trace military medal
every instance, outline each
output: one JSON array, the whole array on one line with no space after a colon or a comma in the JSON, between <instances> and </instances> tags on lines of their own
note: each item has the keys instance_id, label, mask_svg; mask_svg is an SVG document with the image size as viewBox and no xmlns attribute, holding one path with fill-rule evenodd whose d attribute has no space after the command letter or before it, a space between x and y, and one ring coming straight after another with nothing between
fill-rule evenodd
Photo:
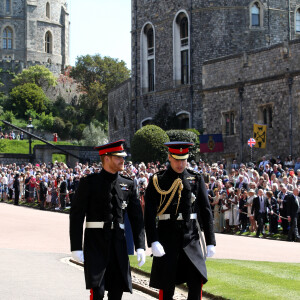
<instances>
[{"instance_id":1,"label":"military medal","mask_svg":"<svg viewBox=\"0 0 300 300\"><path fill-rule=\"evenodd\" d=\"M127 202L126 201L122 201L122 209L124 210L127 206Z\"/></svg>"}]
</instances>

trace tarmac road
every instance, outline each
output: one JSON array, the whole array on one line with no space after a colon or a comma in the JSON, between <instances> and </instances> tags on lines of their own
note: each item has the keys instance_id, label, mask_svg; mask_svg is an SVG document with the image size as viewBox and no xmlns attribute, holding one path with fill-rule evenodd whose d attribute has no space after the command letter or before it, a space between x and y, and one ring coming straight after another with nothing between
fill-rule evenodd
<instances>
[{"instance_id":1,"label":"tarmac road","mask_svg":"<svg viewBox=\"0 0 300 300\"><path fill-rule=\"evenodd\" d=\"M65 214L38 210L24 207L18 207L4 203L0 203L0 299L11 300L80 300L89 299L89 292L85 290L83 272L80 268L69 264L66 258L70 257L69 234L69 216ZM300 263L300 243L294 243L282 241L276 241L220 234L217 235L216 259L233 259ZM135 291L134 295L125 293L124 299L137 300L154 299ZM146 253L150 254L149 248Z\"/></svg>"},{"instance_id":2,"label":"tarmac road","mask_svg":"<svg viewBox=\"0 0 300 300\"><path fill-rule=\"evenodd\" d=\"M85 288L84 276L83 269L69 262L70 253L69 248L68 225L68 215L64 214L42 211L0 203L0 299L11 300L89 300L89 292ZM123 300L144 300L153 298L138 291L134 291L133 296L129 293L124 293Z\"/></svg>"}]
</instances>

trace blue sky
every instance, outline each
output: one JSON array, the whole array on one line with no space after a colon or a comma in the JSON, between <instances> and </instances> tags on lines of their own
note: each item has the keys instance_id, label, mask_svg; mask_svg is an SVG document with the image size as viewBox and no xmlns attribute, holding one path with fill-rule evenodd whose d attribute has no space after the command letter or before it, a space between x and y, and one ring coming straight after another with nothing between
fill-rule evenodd
<instances>
[{"instance_id":1,"label":"blue sky","mask_svg":"<svg viewBox=\"0 0 300 300\"><path fill-rule=\"evenodd\" d=\"M128 68L131 69L131 36L130 32L131 28L131 0L68 0L68 8L70 15L70 65L75 66L76 56L99 54L102 56L109 56L113 58L117 58L126 62Z\"/></svg>"}]
</instances>

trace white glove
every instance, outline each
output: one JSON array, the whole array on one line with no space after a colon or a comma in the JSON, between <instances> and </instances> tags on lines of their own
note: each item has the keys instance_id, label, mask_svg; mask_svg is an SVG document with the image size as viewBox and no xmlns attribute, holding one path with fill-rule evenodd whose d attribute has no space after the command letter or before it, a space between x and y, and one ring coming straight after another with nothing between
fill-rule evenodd
<instances>
[{"instance_id":1,"label":"white glove","mask_svg":"<svg viewBox=\"0 0 300 300\"><path fill-rule=\"evenodd\" d=\"M153 256L158 257L163 257L161 256L165 255L165 252L163 246L157 241L156 241L151 244L151 245Z\"/></svg>"},{"instance_id":2,"label":"white glove","mask_svg":"<svg viewBox=\"0 0 300 300\"><path fill-rule=\"evenodd\" d=\"M215 247L214 245L208 245L207 248L207 257L213 257L215 253L216 252Z\"/></svg>"},{"instance_id":3,"label":"white glove","mask_svg":"<svg viewBox=\"0 0 300 300\"><path fill-rule=\"evenodd\" d=\"M145 250L141 248L140 248L136 250L137 254L137 256L138 266L140 267L145 263L146 259Z\"/></svg>"},{"instance_id":4,"label":"white glove","mask_svg":"<svg viewBox=\"0 0 300 300\"><path fill-rule=\"evenodd\" d=\"M82 263L84 262L84 258L83 251L81 250L75 250L77 251L72 251L72 258L77 261Z\"/></svg>"}]
</instances>

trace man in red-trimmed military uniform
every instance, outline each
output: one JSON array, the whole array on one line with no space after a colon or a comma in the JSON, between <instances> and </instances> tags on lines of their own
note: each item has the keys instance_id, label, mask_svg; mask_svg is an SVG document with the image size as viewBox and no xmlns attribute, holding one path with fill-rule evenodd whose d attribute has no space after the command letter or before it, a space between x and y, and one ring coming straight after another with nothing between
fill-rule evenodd
<instances>
[{"instance_id":1,"label":"man in red-trimmed military uniform","mask_svg":"<svg viewBox=\"0 0 300 300\"><path fill-rule=\"evenodd\" d=\"M91 299L96 300L103 299L105 290L108 290L108 299L113 300L118 300L122 298L123 291L132 293L132 286L129 261L127 251L124 229L124 215L126 210L131 224L138 261L140 266L145 262L145 237L142 211L133 182L130 178L120 175L118 172L124 169L124 156L126 156L123 146L125 140L121 140L116 142L96 147L99 151L103 167L100 173L95 173L82 178L74 197L70 213L70 236L72 257L79 261L84 261L84 267L86 284L86 288L91 290ZM83 227L84 219L86 219L86 225L84 237L84 247L82 252Z\"/></svg>"},{"instance_id":2,"label":"man in red-trimmed military uniform","mask_svg":"<svg viewBox=\"0 0 300 300\"><path fill-rule=\"evenodd\" d=\"M192 170L186 169L189 149L193 144L184 142L172 142L164 144L169 148L169 157L170 165L167 170L161 171L152 176L145 193L145 224L148 246L152 248L153 257L153 262L150 281L150 286L155 288L160 289L160 299L167 300L173 299L174 290L176 284L186 283L189 289L188 300L199 300L202 295L202 284L206 283L207 279L207 274L205 262L205 255L202 251L200 243L197 220L203 229L207 247L207 257L212 257L215 252L215 236L213 230L213 219L211 210L204 181L200 174Z\"/></svg>"}]
</instances>

